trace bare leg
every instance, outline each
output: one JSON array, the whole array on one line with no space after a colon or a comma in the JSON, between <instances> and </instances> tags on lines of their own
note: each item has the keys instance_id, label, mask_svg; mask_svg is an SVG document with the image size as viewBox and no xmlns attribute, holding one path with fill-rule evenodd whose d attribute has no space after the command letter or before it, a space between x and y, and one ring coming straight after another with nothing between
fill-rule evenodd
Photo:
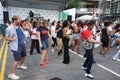
<instances>
[{"instance_id":1,"label":"bare leg","mask_svg":"<svg viewBox=\"0 0 120 80\"><path fill-rule=\"evenodd\" d=\"M112 39L110 37L109 39L108 50L110 50L110 47Z\"/></svg>"},{"instance_id":2,"label":"bare leg","mask_svg":"<svg viewBox=\"0 0 120 80\"><path fill-rule=\"evenodd\" d=\"M45 59L48 59L48 47L46 50Z\"/></svg>"},{"instance_id":3,"label":"bare leg","mask_svg":"<svg viewBox=\"0 0 120 80\"><path fill-rule=\"evenodd\" d=\"M23 65L25 61L26 57L21 57L21 62L20 60L19 66Z\"/></svg>"},{"instance_id":4,"label":"bare leg","mask_svg":"<svg viewBox=\"0 0 120 80\"><path fill-rule=\"evenodd\" d=\"M103 54L103 52L104 48L102 46L100 49L100 53L98 54Z\"/></svg>"},{"instance_id":5,"label":"bare leg","mask_svg":"<svg viewBox=\"0 0 120 80\"><path fill-rule=\"evenodd\" d=\"M19 63L19 61L15 61L11 67L10 72L10 74L15 73L15 71Z\"/></svg>"},{"instance_id":6,"label":"bare leg","mask_svg":"<svg viewBox=\"0 0 120 80\"><path fill-rule=\"evenodd\" d=\"M76 39L78 40L76 41L77 43L76 42L77 53L80 54L80 39Z\"/></svg>"},{"instance_id":7,"label":"bare leg","mask_svg":"<svg viewBox=\"0 0 120 80\"><path fill-rule=\"evenodd\" d=\"M103 56L106 57L106 55L108 52L108 48L104 47L104 51Z\"/></svg>"},{"instance_id":8,"label":"bare leg","mask_svg":"<svg viewBox=\"0 0 120 80\"><path fill-rule=\"evenodd\" d=\"M46 55L46 50L42 50L42 53L44 54L42 54L40 63L44 63L44 62Z\"/></svg>"},{"instance_id":9,"label":"bare leg","mask_svg":"<svg viewBox=\"0 0 120 80\"><path fill-rule=\"evenodd\" d=\"M75 44L75 40L73 39L72 38L69 42L69 45L72 51L74 51Z\"/></svg>"}]
</instances>

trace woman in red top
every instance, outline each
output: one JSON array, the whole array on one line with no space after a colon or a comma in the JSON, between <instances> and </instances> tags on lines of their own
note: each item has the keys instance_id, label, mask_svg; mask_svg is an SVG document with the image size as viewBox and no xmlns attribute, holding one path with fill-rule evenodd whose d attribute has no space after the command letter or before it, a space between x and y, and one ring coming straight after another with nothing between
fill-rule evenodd
<instances>
[{"instance_id":1,"label":"woman in red top","mask_svg":"<svg viewBox=\"0 0 120 80\"><path fill-rule=\"evenodd\" d=\"M85 41L84 46L85 49L87 54L87 59L86 59L84 64L83 65L82 69L86 70L86 72L84 76L89 78L92 79L95 77L91 75L90 72L93 62L93 45L94 43L103 44L101 42L94 40L92 33L93 25L94 27L95 22L96 21L92 20L90 21L89 21L87 25L88 25L88 26L87 30L83 31L82 33L82 37Z\"/></svg>"}]
</instances>

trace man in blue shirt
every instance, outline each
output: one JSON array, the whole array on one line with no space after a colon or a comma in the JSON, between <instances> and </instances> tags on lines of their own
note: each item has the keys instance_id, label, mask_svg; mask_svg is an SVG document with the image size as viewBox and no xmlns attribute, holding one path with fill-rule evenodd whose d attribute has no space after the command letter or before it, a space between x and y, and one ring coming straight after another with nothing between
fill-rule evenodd
<instances>
[{"instance_id":1,"label":"man in blue shirt","mask_svg":"<svg viewBox=\"0 0 120 80\"><path fill-rule=\"evenodd\" d=\"M9 26L6 31L6 38L5 36L6 40L10 41L9 42L9 45L13 53L14 59L15 60L10 70L10 72L8 76L8 78L15 80L19 79L19 76L15 75L15 71L17 67L23 69L27 69L27 67L23 65L26 57L26 51L25 42L26 38L23 32L21 27L19 26L20 24L20 17L18 16L13 16L12 19L13 22L12 25Z\"/></svg>"}]
</instances>

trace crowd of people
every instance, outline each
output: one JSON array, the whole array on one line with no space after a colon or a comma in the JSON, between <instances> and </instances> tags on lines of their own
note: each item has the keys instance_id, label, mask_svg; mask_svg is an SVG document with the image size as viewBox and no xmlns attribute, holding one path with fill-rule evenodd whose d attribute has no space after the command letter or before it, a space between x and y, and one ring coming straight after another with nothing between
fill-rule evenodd
<instances>
[{"instance_id":1,"label":"crowd of people","mask_svg":"<svg viewBox=\"0 0 120 80\"><path fill-rule=\"evenodd\" d=\"M81 55L81 47L82 45L86 53L84 54L86 58L86 59L82 67L82 69L86 70L85 76L92 79L95 77L90 74L91 69L92 65L95 62L94 57L95 50L94 49L99 46L101 46L101 50L100 54L104 56L102 57L106 57L109 52L110 47L113 47L115 44L117 47L118 51L113 58L113 60L119 60L120 53L119 49L120 39L120 22L116 22L114 23L111 21L107 21L89 20L84 22L80 21L73 21L71 22L67 20L63 21L54 21L51 23L50 24L50 19L46 20L45 19L37 20L32 20L30 21L27 19L21 21L19 16L13 16L12 18L12 22L8 27L6 31L6 37L5 35L6 40L8 40L10 48L13 53L14 60L15 60L11 67L8 77L8 78L13 79L19 79L19 75L18 77L15 73L16 68L27 69L27 68L24 64L27 54L26 47L27 49L26 45L29 41L29 39L31 39L30 55L34 55L33 51L35 47L36 49L38 54L42 54L41 56L40 63L40 67L42 68L46 68L47 64L49 64L49 62L48 49L50 45L52 48L52 52L56 52L58 56L62 56L63 54L63 64L69 64L70 62L69 49L70 49L77 52L78 55ZM49 44L50 40L52 44L51 45Z\"/></svg>"}]
</instances>

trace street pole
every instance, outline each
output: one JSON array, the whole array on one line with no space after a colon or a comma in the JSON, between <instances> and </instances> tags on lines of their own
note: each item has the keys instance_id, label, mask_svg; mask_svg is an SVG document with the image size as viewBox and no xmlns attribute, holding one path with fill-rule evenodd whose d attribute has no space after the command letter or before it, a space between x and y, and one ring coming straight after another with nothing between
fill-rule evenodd
<instances>
[{"instance_id":1,"label":"street pole","mask_svg":"<svg viewBox=\"0 0 120 80\"><path fill-rule=\"evenodd\" d=\"M100 16L103 11L102 10L102 4L103 0L99 0L98 9L99 9L99 13L98 16L100 20Z\"/></svg>"}]
</instances>

